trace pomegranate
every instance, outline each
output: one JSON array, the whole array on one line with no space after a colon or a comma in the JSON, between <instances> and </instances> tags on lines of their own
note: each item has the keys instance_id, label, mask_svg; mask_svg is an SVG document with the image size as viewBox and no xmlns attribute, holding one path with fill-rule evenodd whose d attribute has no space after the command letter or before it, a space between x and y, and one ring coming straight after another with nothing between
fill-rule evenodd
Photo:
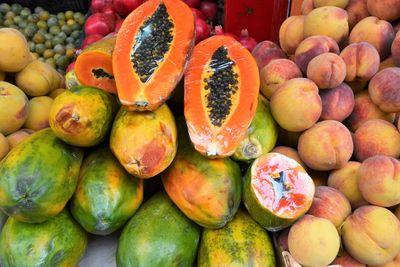
<instances>
[{"instance_id":1,"label":"pomegranate","mask_svg":"<svg viewBox=\"0 0 400 267\"><path fill-rule=\"evenodd\" d=\"M205 20L205 17L203 13L199 10L195 8L191 8L193 14L195 18L198 17L204 20Z\"/></svg>"},{"instance_id":2,"label":"pomegranate","mask_svg":"<svg viewBox=\"0 0 400 267\"><path fill-rule=\"evenodd\" d=\"M113 5L118 14L124 17L125 17L128 15L139 6L143 3L143 0L113 0Z\"/></svg>"},{"instance_id":3,"label":"pomegranate","mask_svg":"<svg viewBox=\"0 0 400 267\"><path fill-rule=\"evenodd\" d=\"M114 7L112 6L107 6L103 8L101 13L105 14L106 15L110 16L110 18L114 21L116 21L118 18L118 16Z\"/></svg>"},{"instance_id":4,"label":"pomegranate","mask_svg":"<svg viewBox=\"0 0 400 267\"><path fill-rule=\"evenodd\" d=\"M114 21L109 17L111 16L101 13L96 13L89 16L89 17L86 21L84 26L84 30L86 34L86 35L90 35L97 34L104 36L113 31L114 29Z\"/></svg>"},{"instance_id":5,"label":"pomegranate","mask_svg":"<svg viewBox=\"0 0 400 267\"><path fill-rule=\"evenodd\" d=\"M75 63L75 61L74 61L70 63L66 69L66 72L68 72L74 69Z\"/></svg>"},{"instance_id":6,"label":"pomegranate","mask_svg":"<svg viewBox=\"0 0 400 267\"><path fill-rule=\"evenodd\" d=\"M241 32L240 38L239 41L241 44L251 52L257 44L257 41L253 38L249 36L249 33L247 29L243 29Z\"/></svg>"},{"instance_id":7,"label":"pomegranate","mask_svg":"<svg viewBox=\"0 0 400 267\"><path fill-rule=\"evenodd\" d=\"M189 7L196 8L200 5L201 0L183 0Z\"/></svg>"},{"instance_id":8,"label":"pomegranate","mask_svg":"<svg viewBox=\"0 0 400 267\"><path fill-rule=\"evenodd\" d=\"M124 21L124 19L120 19L116 21L115 26L114 32L118 32L122 25Z\"/></svg>"},{"instance_id":9,"label":"pomegranate","mask_svg":"<svg viewBox=\"0 0 400 267\"><path fill-rule=\"evenodd\" d=\"M195 42L196 44L201 41L209 37L210 35L210 28L206 22L202 19L197 17L195 20L195 24L196 38Z\"/></svg>"},{"instance_id":10,"label":"pomegranate","mask_svg":"<svg viewBox=\"0 0 400 267\"><path fill-rule=\"evenodd\" d=\"M92 0L91 2L90 9L92 13L95 13L100 12L107 6L111 6L112 4L112 0Z\"/></svg>"},{"instance_id":11,"label":"pomegranate","mask_svg":"<svg viewBox=\"0 0 400 267\"><path fill-rule=\"evenodd\" d=\"M239 40L239 39L235 34L227 32L224 32L224 30L222 26L220 25L218 26L216 26L214 30L215 35L222 35L229 36L235 39L235 40Z\"/></svg>"},{"instance_id":12,"label":"pomegranate","mask_svg":"<svg viewBox=\"0 0 400 267\"><path fill-rule=\"evenodd\" d=\"M200 5L200 11L204 14L206 18L212 21L213 21L216 19L217 15L217 11L218 7L216 3L209 1L202 1Z\"/></svg>"},{"instance_id":13,"label":"pomegranate","mask_svg":"<svg viewBox=\"0 0 400 267\"><path fill-rule=\"evenodd\" d=\"M87 47L89 45L103 38L105 36L98 34L94 34L90 35L87 35L83 41L81 47L83 49Z\"/></svg>"}]
</instances>

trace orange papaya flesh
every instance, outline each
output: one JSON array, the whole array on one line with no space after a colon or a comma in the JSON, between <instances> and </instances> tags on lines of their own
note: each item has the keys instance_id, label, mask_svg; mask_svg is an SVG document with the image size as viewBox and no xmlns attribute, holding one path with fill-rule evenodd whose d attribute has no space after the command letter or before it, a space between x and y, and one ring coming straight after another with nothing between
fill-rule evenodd
<instances>
[{"instance_id":1,"label":"orange papaya flesh","mask_svg":"<svg viewBox=\"0 0 400 267\"><path fill-rule=\"evenodd\" d=\"M92 44L83 50L83 51L77 58L75 65L75 73L80 83L87 86L97 87L107 92L115 94L117 93L114 75L112 65L112 56L115 45L116 38L115 36L111 36L102 39Z\"/></svg>"},{"instance_id":2,"label":"orange papaya flesh","mask_svg":"<svg viewBox=\"0 0 400 267\"><path fill-rule=\"evenodd\" d=\"M153 111L166 101L182 77L187 62L194 43L194 18L191 10L183 1L171 0L149 0L133 11L124 21L118 34L113 55L113 67L119 99L123 105L129 106L129 110L142 111Z\"/></svg>"},{"instance_id":3,"label":"orange papaya flesh","mask_svg":"<svg viewBox=\"0 0 400 267\"><path fill-rule=\"evenodd\" d=\"M234 153L244 136L254 116L257 107L259 90L259 73L256 62L249 51L233 38L226 36L214 36L199 43L194 49L185 75L184 86L184 114L187 122L190 138L197 151L209 157L227 157Z\"/></svg>"}]
</instances>

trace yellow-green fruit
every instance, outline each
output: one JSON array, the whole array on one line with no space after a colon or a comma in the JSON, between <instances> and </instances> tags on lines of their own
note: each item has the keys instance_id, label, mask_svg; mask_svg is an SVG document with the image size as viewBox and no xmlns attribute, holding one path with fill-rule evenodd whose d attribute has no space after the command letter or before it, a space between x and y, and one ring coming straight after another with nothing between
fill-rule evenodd
<instances>
[{"instance_id":1,"label":"yellow-green fruit","mask_svg":"<svg viewBox=\"0 0 400 267\"><path fill-rule=\"evenodd\" d=\"M4 81L5 77L5 72L1 71L0 72L0 81Z\"/></svg>"},{"instance_id":2,"label":"yellow-green fruit","mask_svg":"<svg viewBox=\"0 0 400 267\"><path fill-rule=\"evenodd\" d=\"M288 241L289 251L296 261L298 261L301 265L309 267L320 267L329 265L336 257L339 251L340 245L340 238L337 230L333 223L326 219L320 218L310 215L305 215L292 226L289 232Z\"/></svg>"},{"instance_id":3,"label":"yellow-green fruit","mask_svg":"<svg viewBox=\"0 0 400 267\"><path fill-rule=\"evenodd\" d=\"M81 85L76 75L74 70L72 70L68 72L65 77L65 84L67 89L71 89L77 86L79 86Z\"/></svg>"},{"instance_id":4,"label":"yellow-green fruit","mask_svg":"<svg viewBox=\"0 0 400 267\"><path fill-rule=\"evenodd\" d=\"M16 131L23 125L28 116L28 107L29 101L24 92L17 87L9 83L0 80L0 131L3 135L7 135Z\"/></svg>"},{"instance_id":5,"label":"yellow-green fruit","mask_svg":"<svg viewBox=\"0 0 400 267\"><path fill-rule=\"evenodd\" d=\"M50 96L53 100L54 99L59 95L66 91L67 90L63 88L60 88L56 89L52 91L49 94L49 98Z\"/></svg>"},{"instance_id":6,"label":"yellow-green fruit","mask_svg":"<svg viewBox=\"0 0 400 267\"><path fill-rule=\"evenodd\" d=\"M349 0L313 0L313 3L316 8L324 6L334 6L342 8L346 8L349 2Z\"/></svg>"},{"instance_id":7,"label":"yellow-green fruit","mask_svg":"<svg viewBox=\"0 0 400 267\"><path fill-rule=\"evenodd\" d=\"M33 131L29 129L21 129L11 134L6 137L9 147L10 150L17 146L17 145L31 135L34 131Z\"/></svg>"},{"instance_id":8,"label":"yellow-green fruit","mask_svg":"<svg viewBox=\"0 0 400 267\"><path fill-rule=\"evenodd\" d=\"M10 28L2 28L0 31L0 70L7 72L18 72L22 70L32 59L30 53L28 44L24 36L18 31L14 29Z\"/></svg>"},{"instance_id":9,"label":"yellow-green fruit","mask_svg":"<svg viewBox=\"0 0 400 267\"><path fill-rule=\"evenodd\" d=\"M0 134L0 161L6 156L9 151L9 145L7 140L5 136L1 133Z\"/></svg>"},{"instance_id":10,"label":"yellow-green fruit","mask_svg":"<svg viewBox=\"0 0 400 267\"><path fill-rule=\"evenodd\" d=\"M36 60L28 64L23 70L16 74L16 83L27 95L32 96L43 96L48 94L52 90L58 87L60 83L58 74L54 73L57 71L47 63Z\"/></svg>"},{"instance_id":11,"label":"yellow-green fruit","mask_svg":"<svg viewBox=\"0 0 400 267\"><path fill-rule=\"evenodd\" d=\"M36 97L32 98L29 102L29 108L28 117L24 125L24 127L36 131L49 127L49 115L52 103L53 103L53 99L50 97L46 96L42 96L40 97Z\"/></svg>"}]
</instances>

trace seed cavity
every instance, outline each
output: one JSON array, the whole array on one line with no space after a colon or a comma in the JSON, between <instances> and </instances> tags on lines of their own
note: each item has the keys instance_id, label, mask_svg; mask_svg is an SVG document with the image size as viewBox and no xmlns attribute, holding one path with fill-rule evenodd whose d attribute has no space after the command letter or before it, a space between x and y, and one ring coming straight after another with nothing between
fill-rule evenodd
<instances>
[{"instance_id":1,"label":"seed cavity","mask_svg":"<svg viewBox=\"0 0 400 267\"><path fill-rule=\"evenodd\" d=\"M114 76L108 73L101 68L97 68L99 69L92 69L92 72L95 77L99 79L99 78L103 78L114 79Z\"/></svg>"},{"instance_id":2,"label":"seed cavity","mask_svg":"<svg viewBox=\"0 0 400 267\"><path fill-rule=\"evenodd\" d=\"M234 73L233 67L235 64L228 56L228 51L224 46L220 46L213 54L209 65L213 73L209 78L204 79L205 87L203 88L209 92L206 95L206 106L209 111L209 117L211 122L214 126L221 127L230 112L232 105L231 97L238 91L238 74Z\"/></svg>"},{"instance_id":3,"label":"seed cavity","mask_svg":"<svg viewBox=\"0 0 400 267\"><path fill-rule=\"evenodd\" d=\"M131 60L133 68L138 75L142 83L146 83L158 67L160 63L164 58L164 55L169 51L173 37L174 24L167 11L165 4L160 4L154 14L146 20L140 28L135 39L135 45L132 50Z\"/></svg>"}]
</instances>

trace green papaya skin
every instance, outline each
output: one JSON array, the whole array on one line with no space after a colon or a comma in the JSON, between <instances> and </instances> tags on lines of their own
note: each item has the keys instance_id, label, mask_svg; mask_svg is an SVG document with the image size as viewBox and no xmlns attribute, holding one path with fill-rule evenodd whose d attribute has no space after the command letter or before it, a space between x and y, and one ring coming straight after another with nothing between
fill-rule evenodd
<instances>
[{"instance_id":1,"label":"green papaya skin","mask_svg":"<svg viewBox=\"0 0 400 267\"><path fill-rule=\"evenodd\" d=\"M77 185L80 166L83 158L83 151L77 148L72 147L58 139L48 127L33 134L13 149L0 163L0 208L8 215L15 218L20 221L32 223L38 223L43 222L58 214L64 207L72 196L75 190Z\"/></svg>"},{"instance_id":2,"label":"green papaya skin","mask_svg":"<svg viewBox=\"0 0 400 267\"><path fill-rule=\"evenodd\" d=\"M83 229L75 222L67 210L64 210L56 216L43 223L35 224L20 222L11 217L7 221L0 235L0 263L2 267L72 267L77 266L86 249L87 243L87 235Z\"/></svg>"},{"instance_id":3,"label":"green papaya skin","mask_svg":"<svg viewBox=\"0 0 400 267\"><path fill-rule=\"evenodd\" d=\"M154 195L140 207L138 211L131 219L125 227L120 237L117 252L117 267L132 267L136 266L145 267L192 267L196 257L197 249L200 237L200 230L198 226L183 215L168 197L165 192L161 191Z\"/></svg>"},{"instance_id":4,"label":"green papaya skin","mask_svg":"<svg viewBox=\"0 0 400 267\"><path fill-rule=\"evenodd\" d=\"M108 148L101 148L89 154L85 159L82 165L77 189L71 201L71 212L74 217L86 231L94 234L107 235L118 229L136 212L143 200L143 181L128 174Z\"/></svg>"}]
</instances>

